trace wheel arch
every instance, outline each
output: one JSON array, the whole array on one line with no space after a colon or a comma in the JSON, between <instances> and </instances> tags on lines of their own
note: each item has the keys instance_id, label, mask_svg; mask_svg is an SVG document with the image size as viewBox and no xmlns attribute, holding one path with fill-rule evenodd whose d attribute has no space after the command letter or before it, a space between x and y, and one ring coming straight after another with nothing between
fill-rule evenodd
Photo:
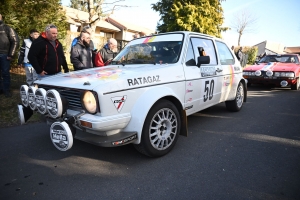
<instances>
[{"instance_id":1,"label":"wheel arch","mask_svg":"<svg viewBox=\"0 0 300 200\"><path fill-rule=\"evenodd\" d=\"M182 123L182 127L186 128L187 127L183 124L186 124L186 116L184 108L183 110L183 105L181 101L179 100L180 98L176 95L174 91L169 88L165 87L167 88L161 88L158 90L154 88L146 91L145 93L138 98L136 102L131 111L131 119L129 123L125 129L123 130L128 131L132 131L132 130L136 131L138 135L137 141L133 143L135 144L139 144L141 139L141 135L144 123L147 116L151 108L162 99L165 99L173 103L178 110L180 114L180 119ZM183 133L185 136L184 132L182 132L183 128L181 128L180 133Z\"/></svg>"}]
</instances>

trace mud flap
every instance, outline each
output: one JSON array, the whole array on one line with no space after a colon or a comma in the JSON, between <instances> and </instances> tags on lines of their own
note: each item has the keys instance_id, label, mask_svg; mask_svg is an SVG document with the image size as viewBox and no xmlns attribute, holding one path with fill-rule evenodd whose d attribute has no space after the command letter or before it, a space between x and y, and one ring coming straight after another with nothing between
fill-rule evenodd
<instances>
[{"instance_id":1,"label":"mud flap","mask_svg":"<svg viewBox=\"0 0 300 200\"><path fill-rule=\"evenodd\" d=\"M33 114L33 111L28 107L24 107L23 105L19 104L18 107L18 114L19 120L21 125L25 124L28 120Z\"/></svg>"},{"instance_id":2,"label":"mud flap","mask_svg":"<svg viewBox=\"0 0 300 200\"><path fill-rule=\"evenodd\" d=\"M73 145L73 135L71 130L69 126L66 122L55 122L51 125L50 130L50 137L52 142L57 149L61 151L66 151L70 149Z\"/></svg>"},{"instance_id":3,"label":"mud flap","mask_svg":"<svg viewBox=\"0 0 300 200\"><path fill-rule=\"evenodd\" d=\"M188 135L187 121L187 117L186 112L185 110L182 110L181 116L182 120L181 125L180 135L182 135L187 137Z\"/></svg>"}]
</instances>

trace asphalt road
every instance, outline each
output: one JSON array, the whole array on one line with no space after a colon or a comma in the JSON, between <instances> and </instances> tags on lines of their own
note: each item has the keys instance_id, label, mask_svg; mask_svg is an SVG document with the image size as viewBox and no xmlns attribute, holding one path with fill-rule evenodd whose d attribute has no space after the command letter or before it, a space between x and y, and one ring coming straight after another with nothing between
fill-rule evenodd
<instances>
[{"instance_id":1,"label":"asphalt road","mask_svg":"<svg viewBox=\"0 0 300 200\"><path fill-rule=\"evenodd\" d=\"M154 159L145 157L137 152L132 145L115 148L105 148L94 146L75 139L73 148L66 152L59 152L51 143L49 133L49 127L42 123L38 123L15 127L0 129L0 199L81 199L217 199L300 199L300 91L293 91L285 89L275 89L256 87L249 88L248 101L240 112L235 113L227 112L223 103L188 117L189 137L180 136L175 148L166 156Z\"/></svg>"}]
</instances>

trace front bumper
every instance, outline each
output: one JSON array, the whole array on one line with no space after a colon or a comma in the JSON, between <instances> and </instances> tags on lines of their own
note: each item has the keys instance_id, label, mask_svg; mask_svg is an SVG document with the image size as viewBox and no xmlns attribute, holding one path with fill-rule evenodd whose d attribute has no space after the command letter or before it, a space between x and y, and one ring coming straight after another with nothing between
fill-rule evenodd
<instances>
[{"instance_id":1,"label":"front bumper","mask_svg":"<svg viewBox=\"0 0 300 200\"><path fill-rule=\"evenodd\" d=\"M118 129L109 131L99 131L89 130L84 127L80 126L80 127L75 124L77 123L70 123L70 120L66 120L67 123L72 131L72 133L73 137L79 140L95 145L103 147L113 147L125 145L133 142L137 140L137 132L124 132ZM49 117L46 117L47 125L51 125L56 122L59 121Z\"/></svg>"},{"instance_id":2,"label":"front bumper","mask_svg":"<svg viewBox=\"0 0 300 200\"><path fill-rule=\"evenodd\" d=\"M120 132L114 135L108 136L105 137L91 134L81 131L77 130L75 135L74 138L91 144L103 147L113 147L125 145L134 142L136 139L137 141L137 132Z\"/></svg>"},{"instance_id":3,"label":"front bumper","mask_svg":"<svg viewBox=\"0 0 300 200\"><path fill-rule=\"evenodd\" d=\"M247 83L254 84L261 84L270 85L274 85L282 87L281 84L282 81L287 81L288 85L286 87L290 86L297 83L297 78L291 78L273 77L260 77L248 76L244 76L245 79L247 79Z\"/></svg>"}]
</instances>

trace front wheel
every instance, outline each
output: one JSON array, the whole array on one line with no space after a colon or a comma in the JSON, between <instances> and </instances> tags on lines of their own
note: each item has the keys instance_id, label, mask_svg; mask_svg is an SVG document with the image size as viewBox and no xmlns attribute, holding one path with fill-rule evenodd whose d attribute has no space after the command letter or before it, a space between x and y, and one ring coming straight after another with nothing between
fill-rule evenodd
<instances>
[{"instance_id":1,"label":"front wheel","mask_svg":"<svg viewBox=\"0 0 300 200\"><path fill-rule=\"evenodd\" d=\"M164 155L170 152L175 145L178 138L179 133L181 125L180 116L178 111L174 104L167 100L161 100L154 105L150 110L147 116L143 127L140 144L134 145L137 150L141 153L146 155L150 157L159 157Z\"/></svg>"},{"instance_id":2,"label":"front wheel","mask_svg":"<svg viewBox=\"0 0 300 200\"><path fill-rule=\"evenodd\" d=\"M244 87L242 83L240 82L238 86L235 99L231 101L227 101L225 102L227 110L235 112L240 111L243 105L244 99Z\"/></svg>"}]
</instances>

